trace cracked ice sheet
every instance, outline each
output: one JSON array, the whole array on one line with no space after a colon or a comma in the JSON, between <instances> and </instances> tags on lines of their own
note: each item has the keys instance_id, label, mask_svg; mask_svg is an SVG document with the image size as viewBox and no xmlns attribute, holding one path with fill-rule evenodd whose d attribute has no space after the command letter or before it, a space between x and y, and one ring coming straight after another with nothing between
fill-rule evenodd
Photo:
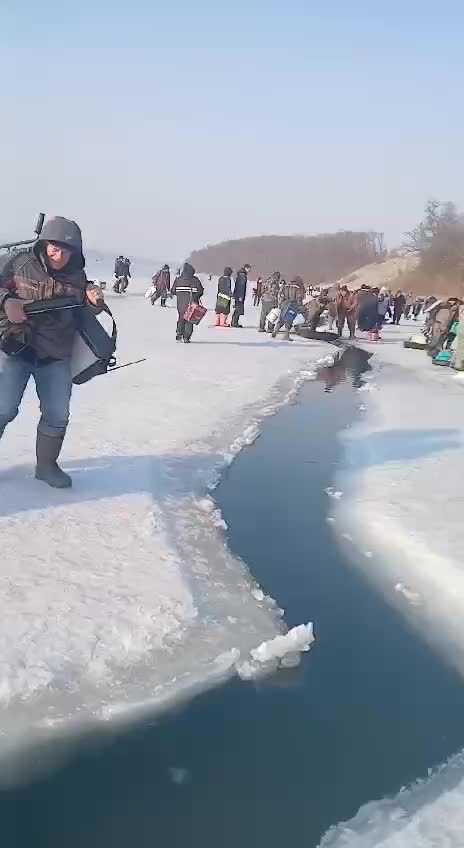
<instances>
[{"instance_id":1,"label":"cracked ice sheet","mask_svg":"<svg viewBox=\"0 0 464 848\"><path fill-rule=\"evenodd\" d=\"M378 389L369 396L366 411L351 430L343 432L346 466L338 481L346 494L336 510L339 526L350 530L359 548L373 552L375 561L360 556L358 563L392 603L464 674L464 568L462 560L464 545L462 453L464 445L464 388L454 380L452 370L434 367L424 352L403 349L401 339L410 332L386 328L384 337L398 338L398 344L387 344L376 349L372 384ZM397 586L406 587L406 592L397 590Z\"/></svg>"},{"instance_id":2,"label":"cracked ice sheet","mask_svg":"<svg viewBox=\"0 0 464 848\"><path fill-rule=\"evenodd\" d=\"M460 672L464 674L464 568L462 558L464 546L462 451L464 443L464 387L455 379L453 370L434 367L423 352L405 350L400 343L377 347L373 362L376 391L370 394L362 420L344 435L347 469L342 475L343 500L337 507L337 525L348 525L362 551L368 544L375 554L355 560L385 596ZM464 754L460 754L427 780L403 791L394 798L374 801L364 806L352 820L332 828L321 842L321 848L456 848L462 846L464 827ZM412 331L385 328L384 337L406 338Z\"/></svg>"},{"instance_id":3,"label":"cracked ice sheet","mask_svg":"<svg viewBox=\"0 0 464 848\"><path fill-rule=\"evenodd\" d=\"M208 515L195 503L216 479L232 444L266 407L267 414L288 393L300 368L306 368L327 350L326 345L300 340L288 344L257 335L257 311L247 307L246 330L222 331L211 327L211 312L196 330L191 346L175 345L176 309L154 309L134 290L123 300L107 295L120 329L120 363L147 356L148 362L103 377L74 390L72 422L63 453L63 466L74 475L73 491L57 493L32 478L33 441L38 409L32 386L28 390L18 419L9 427L0 446L0 538L2 554L0 586L0 731L18 730L40 721L50 726L66 717L110 717L135 704L160 701L183 687L203 685L224 669L224 656L246 656L250 650L279 632L278 618L265 601L258 602L252 595L254 584L245 567L229 554L215 516Z\"/></svg>"}]
</instances>

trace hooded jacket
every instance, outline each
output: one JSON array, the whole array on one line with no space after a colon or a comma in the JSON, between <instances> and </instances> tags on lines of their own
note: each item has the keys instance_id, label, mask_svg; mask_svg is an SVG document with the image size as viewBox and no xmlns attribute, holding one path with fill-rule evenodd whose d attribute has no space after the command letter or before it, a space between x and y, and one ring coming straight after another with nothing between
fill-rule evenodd
<instances>
[{"instance_id":1,"label":"hooded jacket","mask_svg":"<svg viewBox=\"0 0 464 848\"><path fill-rule=\"evenodd\" d=\"M152 282L157 292L169 292L171 288L171 283L170 270L168 266L164 266L152 277Z\"/></svg>"},{"instance_id":2,"label":"hooded jacket","mask_svg":"<svg viewBox=\"0 0 464 848\"><path fill-rule=\"evenodd\" d=\"M177 295L177 307L179 314L182 316L190 302L198 303L204 293L204 289L202 283L195 275L195 269L189 263L185 263L182 273L174 282L171 291L171 296Z\"/></svg>"},{"instance_id":3,"label":"hooded jacket","mask_svg":"<svg viewBox=\"0 0 464 848\"><path fill-rule=\"evenodd\" d=\"M358 317L358 326L361 331L369 331L378 326L379 315L378 310L378 298L376 290L371 290L363 297L362 302L359 308Z\"/></svg>"},{"instance_id":4,"label":"hooded jacket","mask_svg":"<svg viewBox=\"0 0 464 848\"><path fill-rule=\"evenodd\" d=\"M220 278L218 282L217 298L215 310L217 314L223 314L228 315L230 311L232 288L232 283L231 279L232 275L232 268L227 266L224 270L224 274Z\"/></svg>"},{"instance_id":5,"label":"hooded jacket","mask_svg":"<svg viewBox=\"0 0 464 848\"><path fill-rule=\"evenodd\" d=\"M0 336L13 331L17 340L28 345L28 354L40 359L65 359L71 356L76 327L74 310L68 309L31 316L24 324L12 326L7 320L3 307L5 300L11 297L29 300L42 301L61 296L74 297L77 303L84 303L85 291L88 283L84 270L85 260L83 256L81 230L75 222L61 217L57 217L48 220L32 249L13 255L0 269ZM71 251L70 259L62 270L56 271L48 267L46 261L45 244L48 240L61 245Z\"/></svg>"}]
</instances>

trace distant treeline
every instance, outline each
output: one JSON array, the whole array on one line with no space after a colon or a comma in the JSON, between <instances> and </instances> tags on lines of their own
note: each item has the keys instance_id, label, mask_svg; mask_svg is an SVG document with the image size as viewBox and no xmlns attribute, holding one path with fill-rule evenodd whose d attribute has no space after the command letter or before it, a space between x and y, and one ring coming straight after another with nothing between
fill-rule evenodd
<instances>
[{"instance_id":1,"label":"distant treeline","mask_svg":"<svg viewBox=\"0 0 464 848\"><path fill-rule=\"evenodd\" d=\"M248 262L252 267L252 279L261 276L266 278L275 270L280 270L286 279L290 279L296 275L302 276L305 282L315 284L332 282L362 266L377 261L382 261L386 256L383 233L342 231L332 234L322 234L314 236L280 236L276 235L252 237L229 241L207 247L193 252L189 260L200 273L222 274L224 267L229 266L236 270Z\"/></svg>"}]
</instances>

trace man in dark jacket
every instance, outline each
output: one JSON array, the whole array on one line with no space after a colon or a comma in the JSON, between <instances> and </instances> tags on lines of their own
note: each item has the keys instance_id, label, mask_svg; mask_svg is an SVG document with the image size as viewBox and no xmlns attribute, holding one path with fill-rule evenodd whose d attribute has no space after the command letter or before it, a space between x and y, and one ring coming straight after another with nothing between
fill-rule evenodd
<instances>
[{"instance_id":1,"label":"man in dark jacket","mask_svg":"<svg viewBox=\"0 0 464 848\"><path fill-rule=\"evenodd\" d=\"M393 313L393 325L399 325L405 308L406 302L406 298L402 292L398 290L395 295L393 301L394 312Z\"/></svg>"},{"instance_id":2,"label":"man in dark jacket","mask_svg":"<svg viewBox=\"0 0 464 848\"><path fill-rule=\"evenodd\" d=\"M174 282L171 292L171 297L176 296L177 302L178 318L176 332L176 340L189 343L193 332L193 322L184 319L185 312L190 303L198 303L204 293L204 289L202 283L195 275L195 269L189 263L185 263L182 273Z\"/></svg>"},{"instance_id":3,"label":"man in dark jacket","mask_svg":"<svg viewBox=\"0 0 464 848\"><path fill-rule=\"evenodd\" d=\"M113 280L114 280L113 290L116 293L121 293L121 289L124 282L126 269L125 261L124 257L121 255L116 258L114 268Z\"/></svg>"},{"instance_id":4,"label":"man in dark jacket","mask_svg":"<svg viewBox=\"0 0 464 848\"><path fill-rule=\"evenodd\" d=\"M243 326L239 324L239 318L244 315L244 306L246 298L248 277L251 267L249 264L245 264L238 272L236 277L233 296L234 298L234 310L231 322L231 326L235 328L240 328Z\"/></svg>"},{"instance_id":5,"label":"man in dark jacket","mask_svg":"<svg viewBox=\"0 0 464 848\"><path fill-rule=\"evenodd\" d=\"M152 283L155 289L154 293L151 297L151 302L153 306L159 298L161 307L166 307L166 300L171 288L170 266L166 264L152 277Z\"/></svg>"},{"instance_id":6,"label":"man in dark jacket","mask_svg":"<svg viewBox=\"0 0 464 848\"><path fill-rule=\"evenodd\" d=\"M81 232L76 222L60 217L48 220L32 250L18 253L1 267L0 282L0 438L9 423L14 420L29 379L33 376L40 402L41 416L38 426L36 448L37 458L36 477L56 488L67 488L71 486L71 478L60 469L57 463L68 423L71 392L72 388L71 357L76 330L76 309L65 309L28 316L23 308L28 303L66 296L71 298L78 304L90 304L97 307L103 302L103 294L98 286L88 284L84 269Z\"/></svg>"},{"instance_id":7,"label":"man in dark jacket","mask_svg":"<svg viewBox=\"0 0 464 848\"><path fill-rule=\"evenodd\" d=\"M278 296L281 277L281 274L279 270L273 272L272 276L267 279L262 286L261 297L261 302L262 304L259 327L259 332L265 333L266 329L266 320L271 310L278 306Z\"/></svg>"},{"instance_id":8,"label":"man in dark jacket","mask_svg":"<svg viewBox=\"0 0 464 848\"><path fill-rule=\"evenodd\" d=\"M123 293L128 289L129 280L131 277L131 273L130 269L131 265L131 261L129 258L125 257L123 261L123 266L124 270L123 277L123 282L121 288L121 293Z\"/></svg>"},{"instance_id":9,"label":"man in dark jacket","mask_svg":"<svg viewBox=\"0 0 464 848\"><path fill-rule=\"evenodd\" d=\"M363 332L369 332L375 329L379 329L381 325L379 320L378 305L379 288L372 288L369 290L364 290L361 297L358 296L358 327Z\"/></svg>"}]
</instances>

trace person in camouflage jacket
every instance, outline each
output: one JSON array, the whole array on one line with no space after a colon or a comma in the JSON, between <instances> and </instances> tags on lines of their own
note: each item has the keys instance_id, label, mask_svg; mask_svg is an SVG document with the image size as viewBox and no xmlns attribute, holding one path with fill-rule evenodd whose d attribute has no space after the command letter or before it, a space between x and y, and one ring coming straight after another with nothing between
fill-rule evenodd
<instances>
[{"instance_id":1,"label":"person in camouflage jacket","mask_svg":"<svg viewBox=\"0 0 464 848\"><path fill-rule=\"evenodd\" d=\"M261 312L259 326L259 332L265 332L267 317L272 310L278 306L278 301L279 289L281 278L281 272L277 270L263 283L261 297Z\"/></svg>"}]
</instances>

